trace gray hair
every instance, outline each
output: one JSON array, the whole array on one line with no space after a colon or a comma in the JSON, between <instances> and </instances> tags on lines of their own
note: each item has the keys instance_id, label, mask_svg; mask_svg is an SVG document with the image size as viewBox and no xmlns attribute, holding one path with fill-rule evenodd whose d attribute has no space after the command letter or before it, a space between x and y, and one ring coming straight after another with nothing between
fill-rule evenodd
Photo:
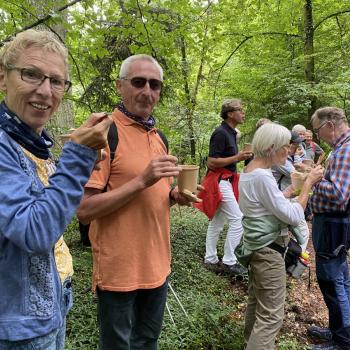
<instances>
[{"instance_id":1,"label":"gray hair","mask_svg":"<svg viewBox=\"0 0 350 350\"><path fill-rule=\"evenodd\" d=\"M321 123L327 120L333 122L335 126L338 126L343 123L348 124L348 123L344 110L340 108L334 107L322 107L324 108L320 108L315 111L311 118L311 120L312 124L317 117Z\"/></svg>"},{"instance_id":2,"label":"gray hair","mask_svg":"<svg viewBox=\"0 0 350 350\"><path fill-rule=\"evenodd\" d=\"M227 114L232 111L236 108L241 106L241 100L237 99L228 99L223 102L220 115L224 120L227 119L228 115Z\"/></svg>"},{"instance_id":3,"label":"gray hair","mask_svg":"<svg viewBox=\"0 0 350 350\"><path fill-rule=\"evenodd\" d=\"M271 156L271 153L275 152L281 148L285 145L289 145L291 138L291 134L289 130L285 127L279 124L271 122L263 125L255 132L252 142L253 152L255 156L260 157L267 157Z\"/></svg>"},{"instance_id":4,"label":"gray hair","mask_svg":"<svg viewBox=\"0 0 350 350\"><path fill-rule=\"evenodd\" d=\"M139 61L147 61L152 63L156 66L159 71L161 80L163 80L163 70L158 61L151 56L146 54L136 54L138 55L134 55L130 56L123 61L120 68L119 77L120 79L123 78L127 77L129 73L131 64L134 62Z\"/></svg>"},{"instance_id":5,"label":"gray hair","mask_svg":"<svg viewBox=\"0 0 350 350\"><path fill-rule=\"evenodd\" d=\"M5 70L11 68L17 61L23 51L29 48L36 48L55 53L61 56L64 62L66 69L65 73L68 78L68 53L67 49L58 39L53 33L48 31L40 30L29 29L16 35L11 41L7 42L3 46L0 51L0 68L5 69Z\"/></svg>"},{"instance_id":6,"label":"gray hair","mask_svg":"<svg viewBox=\"0 0 350 350\"><path fill-rule=\"evenodd\" d=\"M300 124L297 124L293 126L292 131L294 131L298 133L303 132L307 131L306 130L306 127Z\"/></svg>"}]
</instances>

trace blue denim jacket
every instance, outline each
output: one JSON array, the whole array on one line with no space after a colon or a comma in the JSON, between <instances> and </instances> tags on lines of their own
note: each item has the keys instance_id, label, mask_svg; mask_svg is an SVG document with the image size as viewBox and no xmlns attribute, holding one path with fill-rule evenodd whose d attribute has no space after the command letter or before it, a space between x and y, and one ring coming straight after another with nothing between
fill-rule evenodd
<instances>
[{"instance_id":1,"label":"blue denim jacket","mask_svg":"<svg viewBox=\"0 0 350 350\"><path fill-rule=\"evenodd\" d=\"M56 242L62 234L71 220L82 197L85 184L89 179L96 157L96 151L84 146L69 142L65 144L56 172L49 180L49 186L45 187L36 175L35 164L27 158L19 145L4 132L0 129L0 339L13 341L27 339L44 335L61 326L66 310L62 310L62 286L56 269L53 249Z\"/></svg>"}]
</instances>

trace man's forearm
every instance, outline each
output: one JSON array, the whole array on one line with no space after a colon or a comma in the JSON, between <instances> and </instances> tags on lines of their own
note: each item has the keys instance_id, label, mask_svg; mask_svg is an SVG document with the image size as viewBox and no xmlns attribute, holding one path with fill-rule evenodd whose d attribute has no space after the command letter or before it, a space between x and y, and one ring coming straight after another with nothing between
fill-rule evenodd
<instances>
[{"instance_id":1,"label":"man's forearm","mask_svg":"<svg viewBox=\"0 0 350 350\"><path fill-rule=\"evenodd\" d=\"M111 191L97 193L93 194L89 193L89 189L87 189L86 194L83 199L77 211L77 215L79 219L82 223L86 224L90 222L95 219L108 215L122 207L137 196L140 192L146 188L135 179L130 181L122 186Z\"/></svg>"},{"instance_id":2,"label":"man's forearm","mask_svg":"<svg viewBox=\"0 0 350 350\"><path fill-rule=\"evenodd\" d=\"M218 158L208 157L208 167L212 169L221 168L232 164L237 162L238 160L236 155L233 156L225 158Z\"/></svg>"}]
</instances>

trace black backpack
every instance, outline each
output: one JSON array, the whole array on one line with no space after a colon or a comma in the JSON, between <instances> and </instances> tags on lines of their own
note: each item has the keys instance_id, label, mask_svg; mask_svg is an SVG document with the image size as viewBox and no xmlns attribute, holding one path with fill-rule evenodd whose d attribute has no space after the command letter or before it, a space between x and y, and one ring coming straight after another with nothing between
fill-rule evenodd
<instances>
[{"instance_id":1,"label":"black backpack","mask_svg":"<svg viewBox=\"0 0 350 350\"><path fill-rule=\"evenodd\" d=\"M110 164L114 160L115 154L119 139L118 136L118 132L116 124L113 122L110 127L107 138L110 151ZM83 245L88 247L92 245L91 244L89 237L89 230L90 224L83 224L79 221L80 240ZM159 130L157 130L157 132L165 145L168 153L168 141L165 135ZM107 186L103 189L103 193L107 191Z\"/></svg>"}]
</instances>

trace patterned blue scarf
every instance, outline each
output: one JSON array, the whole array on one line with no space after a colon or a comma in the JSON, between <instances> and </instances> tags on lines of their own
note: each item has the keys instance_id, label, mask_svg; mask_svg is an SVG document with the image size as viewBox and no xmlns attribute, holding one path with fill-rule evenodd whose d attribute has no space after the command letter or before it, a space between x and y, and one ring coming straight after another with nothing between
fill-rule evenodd
<instances>
[{"instance_id":1,"label":"patterned blue scarf","mask_svg":"<svg viewBox=\"0 0 350 350\"><path fill-rule=\"evenodd\" d=\"M53 146L53 141L45 130L43 130L41 136L39 135L19 118L16 114L9 110L4 101L0 105L0 128L2 129L12 138L31 153L37 157L41 159L47 159L51 156L49 148Z\"/></svg>"},{"instance_id":2,"label":"patterned blue scarf","mask_svg":"<svg viewBox=\"0 0 350 350\"><path fill-rule=\"evenodd\" d=\"M156 122L154 117L151 114L147 120L144 119L144 118L137 116L134 114L128 111L122 101L116 106L117 107L119 111L120 111L128 117L132 119L142 126L148 131L155 127Z\"/></svg>"}]
</instances>

